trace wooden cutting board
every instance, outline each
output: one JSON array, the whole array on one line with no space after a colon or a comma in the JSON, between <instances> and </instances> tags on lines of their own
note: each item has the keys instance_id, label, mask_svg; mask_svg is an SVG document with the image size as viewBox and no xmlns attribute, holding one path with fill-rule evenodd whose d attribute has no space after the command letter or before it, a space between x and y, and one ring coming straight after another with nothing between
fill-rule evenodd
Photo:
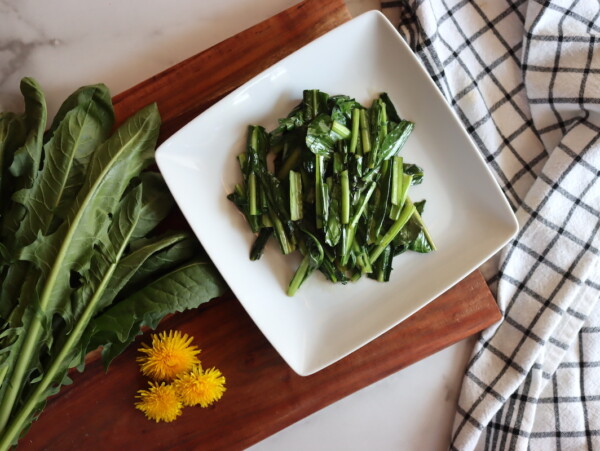
<instances>
[{"instance_id":1,"label":"wooden cutting board","mask_svg":"<svg viewBox=\"0 0 600 451\"><path fill-rule=\"evenodd\" d=\"M227 378L227 391L221 401L210 408L187 408L176 422L154 424L133 407L135 392L147 386L135 363L136 351L141 341L149 341L147 333L114 362L106 375L99 360L91 361L84 374L74 374L74 383L50 401L42 415L18 446L23 449L143 449L147 450L242 449L261 440L327 405L489 326L500 319L501 315L481 274L476 271L423 309L379 338L335 364L309 377L298 377L275 351L232 295L214 300L197 310L175 315L162 322L160 329L178 329L194 336L201 345L204 365L219 367ZM350 18L343 0L307 0L147 80L114 98L118 122L150 102L157 101L163 120L160 139L164 140L195 116L235 88L285 56Z\"/></svg>"}]
</instances>

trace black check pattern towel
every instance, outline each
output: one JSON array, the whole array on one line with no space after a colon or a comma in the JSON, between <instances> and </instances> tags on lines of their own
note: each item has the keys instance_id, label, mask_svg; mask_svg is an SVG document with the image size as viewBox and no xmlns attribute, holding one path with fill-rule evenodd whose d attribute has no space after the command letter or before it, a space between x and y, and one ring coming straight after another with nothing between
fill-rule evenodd
<instances>
[{"instance_id":1,"label":"black check pattern towel","mask_svg":"<svg viewBox=\"0 0 600 451\"><path fill-rule=\"evenodd\" d=\"M538 0L409 0L382 2L383 11L391 18L438 86L478 146L517 215L521 229L515 240L482 268L496 295L504 320L483 332L475 347L464 378L450 445L452 449L600 449L600 304L596 305L600 294L600 4L595 0L542 1Z\"/></svg>"}]
</instances>

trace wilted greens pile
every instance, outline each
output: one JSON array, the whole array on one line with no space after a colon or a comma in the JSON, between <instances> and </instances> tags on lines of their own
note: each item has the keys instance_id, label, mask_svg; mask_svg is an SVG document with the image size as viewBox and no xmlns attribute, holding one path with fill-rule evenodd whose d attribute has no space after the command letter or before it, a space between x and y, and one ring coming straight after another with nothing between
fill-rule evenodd
<instances>
[{"instance_id":1,"label":"wilted greens pile","mask_svg":"<svg viewBox=\"0 0 600 451\"><path fill-rule=\"evenodd\" d=\"M252 260L259 259L268 240L274 235L284 255L300 250L303 258L288 287L288 294L293 295L304 281L318 268L331 282L355 281L365 274L379 281L389 281L393 257L407 250L425 253L436 249L421 216L425 201L413 203L408 195L409 186L423 182L423 170L414 164L404 162L399 153L414 127L412 122L400 118L388 95L384 93L367 109L346 95L331 96L318 90L305 90L302 102L293 109L287 117L279 120L279 126L269 134L262 126L249 126L246 151L238 156L244 181L228 196L244 215L252 231L258 235L249 255ZM274 156L273 171L269 170L270 163L269 154Z\"/></svg>"},{"instance_id":2,"label":"wilted greens pile","mask_svg":"<svg viewBox=\"0 0 600 451\"><path fill-rule=\"evenodd\" d=\"M4 450L14 443L44 406L46 399L68 381L68 368L83 367L84 355L102 345L105 366L132 341L143 325L154 327L165 314L194 307L222 293L224 285L218 274L203 256L196 240L186 233L157 232L156 228L166 216L173 203L160 174L142 171L152 162L160 124L160 116L155 105L148 106L130 118L110 136L115 121L109 91L102 84L79 89L64 102L47 132L45 98L37 83L31 79L22 79L21 88L25 101L25 114L0 113L0 449Z\"/></svg>"}]
</instances>

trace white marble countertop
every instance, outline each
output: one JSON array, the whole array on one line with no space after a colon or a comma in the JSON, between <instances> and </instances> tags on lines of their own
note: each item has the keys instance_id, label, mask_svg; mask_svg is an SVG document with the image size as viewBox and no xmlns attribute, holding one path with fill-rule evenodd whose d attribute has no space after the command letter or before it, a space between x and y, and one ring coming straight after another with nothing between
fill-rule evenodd
<instances>
[{"instance_id":1,"label":"white marble countertop","mask_svg":"<svg viewBox=\"0 0 600 451\"><path fill-rule=\"evenodd\" d=\"M168 2L155 0L103 1L53 0L0 0L0 111L21 111L22 103L18 87L21 77L30 76L39 80L47 96L50 118L54 115L61 101L78 86L100 82L107 84L113 93L118 93L178 62L294 4L298 0L233 0L207 1L177 0ZM251 450L359 450L370 448L381 450L439 450L447 448L460 381L473 343L467 340L453 346L358 392L318 412L253 446ZM378 6L378 0L348 0L350 11L355 15Z\"/></svg>"}]
</instances>

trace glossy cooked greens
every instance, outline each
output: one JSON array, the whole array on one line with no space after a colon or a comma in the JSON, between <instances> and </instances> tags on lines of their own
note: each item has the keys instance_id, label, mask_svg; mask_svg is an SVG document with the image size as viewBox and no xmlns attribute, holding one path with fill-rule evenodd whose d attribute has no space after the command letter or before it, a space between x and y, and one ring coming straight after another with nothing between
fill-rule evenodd
<instances>
[{"instance_id":1,"label":"glossy cooked greens","mask_svg":"<svg viewBox=\"0 0 600 451\"><path fill-rule=\"evenodd\" d=\"M141 172L152 162L161 119L156 105L149 105L127 120L111 135L114 117L110 95L104 84L80 88L64 102L50 128L46 133L46 107L43 92L34 80L26 78L20 83L25 102L25 114L0 113L0 450L8 449L43 408L47 399L69 381L68 369L82 366L87 351L102 346L105 366L132 341L143 325L154 327L165 314L197 306L222 293L226 287L217 272L202 254L198 244L189 234L177 232L157 233L155 229L168 213L173 203L160 174Z\"/></svg>"},{"instance_id":2,"label":"glossy cooked greens","mask_svg":"<svg viewBox=\"0 0 600 451\"><path fill-rule=\"evenodd\" d=\"M435 250L435 245L421 217L425 201L413 203L408 195L409 186L423 182L423 170L414 164L407 163L398 155L414 127L412 122L400 118L388 95L383 92L368 109L346 95L331 96L318 90L304 90L302 101L286 117L279 120L279 126L269 133L261 126L249 126L246 151L237 157L244 179L228 197L245 216L252 231L259 234L249 254L252 260L259 259L268 240L274 235L284 255L299 249L303 258L288 287L290 297L315 270L320 270L329 281L345 283L359 279L364 274L379 281L389 281L393 257L408 250L424 253ZM269 155L274 155L273 170L269 170L270 162Z\"/></svg>"}]
</instances>

